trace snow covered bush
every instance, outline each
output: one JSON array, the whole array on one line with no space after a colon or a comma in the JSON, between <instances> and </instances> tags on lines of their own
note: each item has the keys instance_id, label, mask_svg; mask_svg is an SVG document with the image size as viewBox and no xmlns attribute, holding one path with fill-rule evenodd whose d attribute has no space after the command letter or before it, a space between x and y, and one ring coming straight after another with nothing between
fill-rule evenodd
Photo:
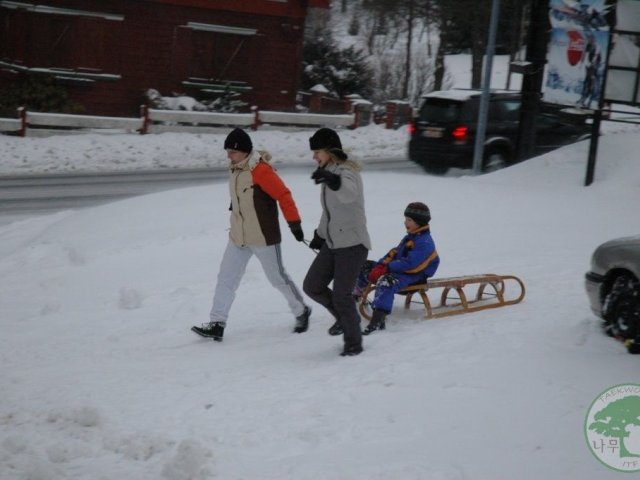
<instances>
[{"instance_id":1,"label":"snow covered bush","mask_svg":"<svg viewBox=\"0 0 640 480\"><path fill-rule=\"evenodd\" d=\"M179 95L175 95L171 97L161 95L159 91L151 88L145 91L145 96L148 101L150 106L155 109L170 110L201 111L206 111L207 107L192 97Z\"/></svg>"},{"instance_id":2,"label":"snow covered bush","mask_svg":"<svg viewBox=\"0 0 640 480\"><path fill-rule=\"evenodd\" d=\"M13 86L0 90L0 117L14 118L18 107L24 107L30 111L57 113L82 113L85 108L69 99L67 91L53 76L43 75L22 75L17 78Z\"/></svg>"},{"instance_id":3,"label":"snow covered bush","mask_svg":"<svg viewBox=\"0 0 640 480\"><path fill-rule=\"evenodd\" d=\"M145 91L144 95L150 107L155 109L166 110L203 111L207 111L229 113L238 113L242 108L247 106L247 103L240 100L240 94L227 89L219 96L212 100L205 100L199 101L192 97L183 95L163 96L158 90L150 88Z\"/></svg>"}]
</instances>

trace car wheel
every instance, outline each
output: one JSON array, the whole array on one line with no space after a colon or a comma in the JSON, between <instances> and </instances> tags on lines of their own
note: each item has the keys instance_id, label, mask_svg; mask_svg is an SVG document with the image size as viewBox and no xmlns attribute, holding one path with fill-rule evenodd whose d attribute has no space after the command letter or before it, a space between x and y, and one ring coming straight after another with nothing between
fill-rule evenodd
<instances>
[{"instance_id":1,"label":"car wheel","mask_svg":"<svg viewBox=\"0 0 640 480\"><path fill-rule=\"evenodd\" d=\"M422 166L425 171L426 172L432 174L438 175L442 175L446 174L450 167L438 165L433 165L423 164Z\"/></svg>"},{"instance_id":2,"label":"car wheel","mask_svg":"<svg viewBox=\"0 0 640 480\"><path fill-rule=\"evenodd\" d=\"M614 280L610 292L605 296L602 313L604 320L603 326L605 333L613 337L621 339L627 347L630 353L640 353L640 282L633 276L629 274L624 274L619 276Z\"/></svg>"},{"instance_id":3,"label":"car wheel","mask_svg":"<svg viewBox=\"0 0 640 480\"><path fill-rule=\"evenodd\" d=\"M502 150L492 149L494 150L489 150L485 153L483 163L483 172L486 173L492 172L501 169L505 167L509 164L509 160L505 152Z\"/></svg>"}]
</instances>

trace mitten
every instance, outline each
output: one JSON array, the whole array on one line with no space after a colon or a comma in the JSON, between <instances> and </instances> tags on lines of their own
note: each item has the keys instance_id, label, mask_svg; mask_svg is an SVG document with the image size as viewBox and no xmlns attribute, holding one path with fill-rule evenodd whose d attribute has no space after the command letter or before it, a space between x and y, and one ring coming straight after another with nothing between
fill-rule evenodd
<instances>
[{"instance_id":1,"label":"mitten","mask_svg":"<svg viewBox=\"0 0 640 480\"><path fill-rule=\"evenodd\" d=\"M369 282L375 284L379 278L383 275L388 272L388 268L386 265L382 264L377 264L376 266L372 268L369 274L368 278Z\"/></svg>"},{"instance_id":2,"label":"mitten","mask_svg":"<svg viewBox=\"0 0 640 480\"><path fill-rule=\"evenodd\" d=\"M311 177L315 182L317 184L324 183L331 189L335 191L339 189L341 184L341 180L340 176L334 173L330 172L323 168L318 168L313 172Z\"/></svg>"},{"instance_id":3,"label":"mitten","mask_svg":"<svg viewBox=\"0 0 640 480\"><path fill-rule=\"evenodd\" d=\"M325 243L325 240L318 235L317 230L315 230L313 239L309 242L309 247L314 250L320 250Z\"/></svg>"},{"instance_id":4,"label":"mitten","mask_svg":"<svg viewBox=\"0 0 640 480\"><path fill-rule=\"evenodd\" d=\"M301 222L299 221L292 221L294 222L289 222L289 227L292 233L296 240L300 242L304 240L304 234L301 226Z\"/></svg>"}]
</instances>

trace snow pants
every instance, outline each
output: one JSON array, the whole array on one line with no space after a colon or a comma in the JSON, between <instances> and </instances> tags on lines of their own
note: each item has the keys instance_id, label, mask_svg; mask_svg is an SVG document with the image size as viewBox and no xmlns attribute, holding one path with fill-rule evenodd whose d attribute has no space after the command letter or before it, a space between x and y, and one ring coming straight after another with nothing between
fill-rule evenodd
<instances>
[{"instance_id":1,"label":"snow pants","mask_svg":"<svg viewBox=\"0 0 640 480\"><path fill-rule=\"evenodd\" d=\"M230 240L225 250L218 275L213 301L213 305L210 314L210 321L226 324L231 307L235 298L237 289L251 257L255 255L260 262L269 282L283 294L293 315L297 317L303 313L305 308L303 298L298 289L288 275L283 265L280 244L265 246L237 246Z\"/></svg>"},{"instance_id":2,"label":"snow pants","mask_svg":"<svg viewBox=\"0 0 640 480\"><path fill-rule=\"evenodd\" d=\"M414 274L394 273L396 272L383 275L377 281L372 304L372 308L376 310L380 310L388 314L391 313L393 307L394 295L401 289L412 284L425 282L428 280L423 273ZM368 259L363 266L358 277L356 287L353 292L354 296L360 296L369 283L368 278L370 271L377 263Z\"/></svg>"},{"instance_id":3,"label":"snow pants","mask_svg":"<svg viewBox=\"0 0 640 480\"><path fill-rule=\"evenodd\" d=\"M325 307L343 328L345 345L350 346L362 345L362 338L360 324L360 318L352 294L358 275L368 253L367 248L362 245L358 245L346 248L330 249L325 243L311 264L303 283L303 289L306 294L315 301ZM328 288L333 281L333 289Z\"/></svg>"}]
</instances>

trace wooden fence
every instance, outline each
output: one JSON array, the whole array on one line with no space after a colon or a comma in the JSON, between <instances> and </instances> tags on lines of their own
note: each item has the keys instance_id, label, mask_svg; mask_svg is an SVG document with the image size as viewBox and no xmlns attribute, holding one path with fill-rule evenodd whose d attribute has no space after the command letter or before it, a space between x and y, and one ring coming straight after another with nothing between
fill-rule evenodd
<instances>
[{"instance_id":1,"label":"wooden fence","mask_svg":"<svg viewBox=\"0 0 640 480\"><path fill-rule=\"evenodd\" d=\"M254 110L250 113L227 113L163 110L155 110L142 105L140 118L107 117L53 113L30 112L22 108L18 110L18 119L0 118L0 132L13 133L22 136L40 136L64 133L85 133L87 129L112 130L122 132L146 134L151 133L174 132L206 133L211 132L219 132L221 127L248 127L255 130L264 125L317 126L356 128L362 126L360 109L354 104L353 113L336 115L307 113L295 113Z\"/></svg>"}]
</instances>

